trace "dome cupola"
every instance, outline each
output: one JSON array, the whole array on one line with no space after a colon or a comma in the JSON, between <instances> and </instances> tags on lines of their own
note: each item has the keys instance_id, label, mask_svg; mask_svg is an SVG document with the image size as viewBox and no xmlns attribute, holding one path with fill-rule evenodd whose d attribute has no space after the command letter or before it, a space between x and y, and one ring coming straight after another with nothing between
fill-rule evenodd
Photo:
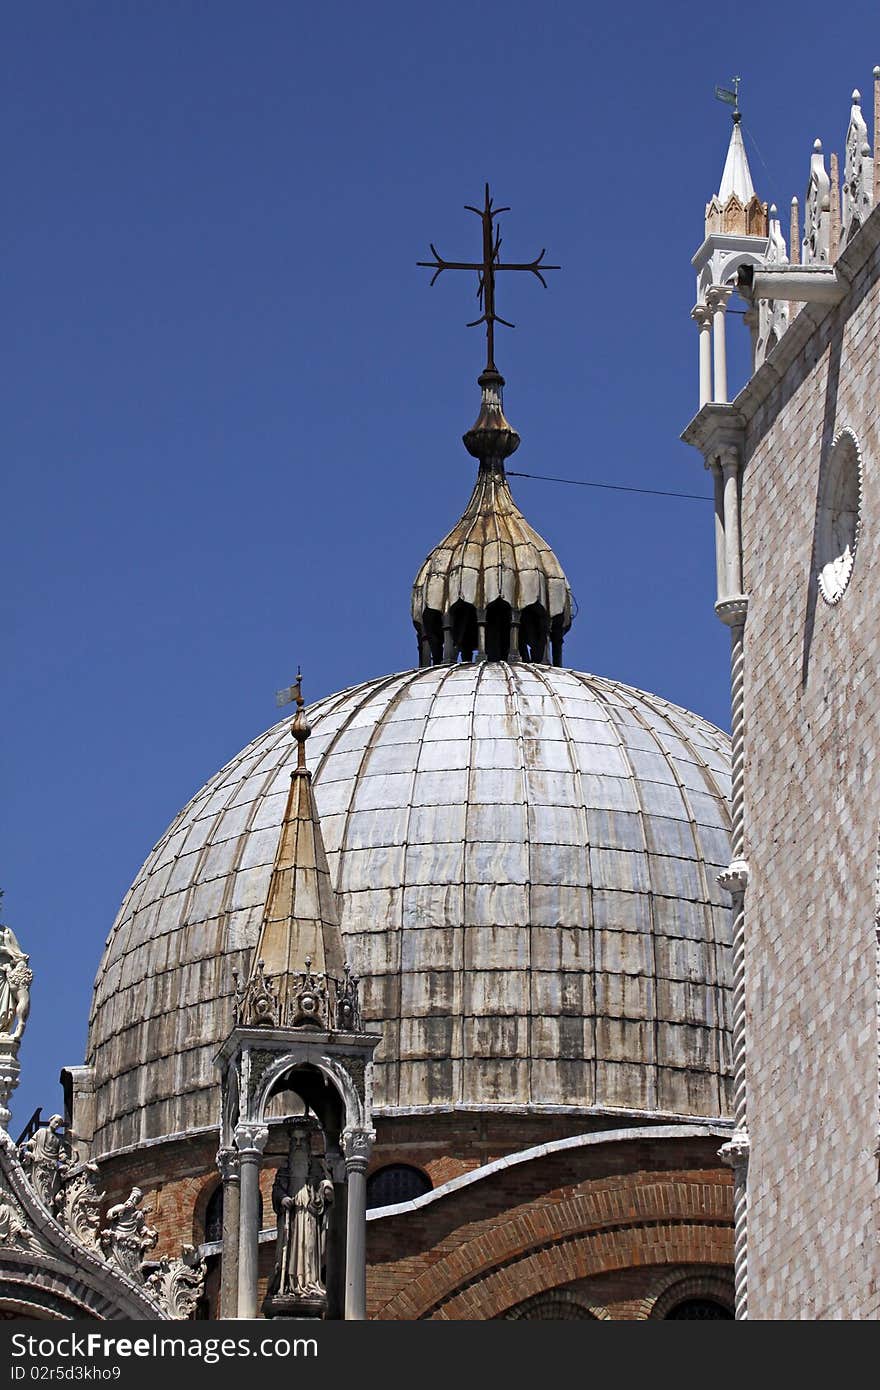
<instances>
[{"instance_id":1,"label":"dome cupola","mask_svg":"<svg viewBox=\"0 0 880 1390\"><path fill-rule=\"evenodd\" d=\"M572 599L566 575L550 546L527 521L513 500L504 464L521 440L504 415L502 396L504 379L494 368L487 368L478 379L483 396L476 424L463 437L466 448L480 463L472 495L458 523L427 557L416 576L412 593L412 617L419 640L419 658L421 667L464 660L528 660L561 666L563 637L572 624Z\"/></svg>"},{"instance_id":2,"label":"dome cupola","mask_svg":"<svg viewBox=\"0 0 880 1390\"><path fill-rule=\"evenodd\" d=\"M424 561L413 584L411 612L418 638L420 667L478 660L523 660L561 666L563 639L572 621L571 593L563 569L547 542L530 526L514 502L505 472L505 460L517 450L521 438L505 418L503 407L504 379L494 363L494 324L498 322L514 327L495 313L495 276L502 271L529 271L547 287L542 272L560 268L544 264L544 251L529 263L502 262L500 258L501 236L493 220L508 208L495 208L487 184L483 208L468 207L481 218L483 251L481 262L449 262L432 247L434 261L421 263L435 270L432 285L447 268L478 272L478 299L483 313L471 326L486 324L487 362L478 380L482 395L478 419L462 438L468 452L480 462L475 488L460 520Z\"/></svg>"}]
</instances>

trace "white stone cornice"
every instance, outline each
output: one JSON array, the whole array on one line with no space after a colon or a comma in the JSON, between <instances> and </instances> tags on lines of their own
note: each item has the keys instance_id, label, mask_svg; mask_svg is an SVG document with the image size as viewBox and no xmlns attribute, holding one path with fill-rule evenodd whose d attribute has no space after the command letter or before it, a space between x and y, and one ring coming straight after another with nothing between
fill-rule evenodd
<instances>
[{"instance_id":1,"label":"white stone cornice","mask_svg":"<svg viewBox=\"0 0 880 1390\"><path fill-rule=\"evenodd\" d=\"M725 449L732 448L742 453L744 443L745 421L738 409L733 405L714 402L709 402L702 407L681 436L683 441L696 447L704 456L707 468Z\"/></svg>"}]
</instances>

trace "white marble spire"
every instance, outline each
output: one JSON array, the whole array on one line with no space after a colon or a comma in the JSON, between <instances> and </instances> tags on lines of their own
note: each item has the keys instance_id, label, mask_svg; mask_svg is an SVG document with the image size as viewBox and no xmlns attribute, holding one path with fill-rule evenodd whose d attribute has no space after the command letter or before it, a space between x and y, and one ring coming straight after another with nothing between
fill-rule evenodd
<instances>
[{"instance_id":1,"label":"white marble spire","mask_svg":"<svg viewBox=\"0 0 880 1390\"><path fill-rule=\"evenodd\" d=\"M733 116L733 126L719 190L717 195L721 205L726 205L729 199L735 195L743 207L755 196L755 192L742 136L740 112L735 112Z\"/></svg>"}]
</instances>

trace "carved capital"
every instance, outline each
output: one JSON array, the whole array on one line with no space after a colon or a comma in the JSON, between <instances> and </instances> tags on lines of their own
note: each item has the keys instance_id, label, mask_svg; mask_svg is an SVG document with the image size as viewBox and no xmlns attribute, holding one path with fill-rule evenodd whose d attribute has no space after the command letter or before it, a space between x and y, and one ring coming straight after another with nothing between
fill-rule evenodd
<instances>
[{"instance_id":1,"label":"carved capital","mask_svg":"<svg viewBox=\"0 0 880 1390\"><path fill-rule=\"evenodd\" d=\"M234 1137L240 1160L253 1160L261 1156L267 1143L269 1132L267 1127L254 1124L240 1124L236 1128Z\"/></svg>"},{"instance_id":2,"label":"carved capital","mask_svg":"<svg viewBox=\"0 0 880 1390\"><path fill-rule=\"evenodd\" d=\"M724 312L728 302L733 292L733 287L724 285L716 285L709 288L707 292L707 305L711 313L715 313L719 311Z\"/></svg>"},{"instance_id":3,"label":"carved capital","mask_svg":"<svg viewBox=\"0 0 880 1390\"><path fill-rule=\"evenodd\" d=\"M722 1162L733 1169L736 1176L741 1176L748 1165L750 1150L750 1142L747 1130L738 1128L732 1135L729 1141L719 1149L718 1156Z\"/></svg>"},{"instance_id":4,"label":"carved capital","mask_svg":"<svg viewBox=\"0 0 880 1390\"><path fill-rule=\"evenodd\" d=\"M355 1127L347 1127L343 1132L341 1138L341 1146L347 1172L365 1172L368 1165L376 1132L370 1129Z\"/></svg>"},{"instance_id":5,"label":"carved capital","mask_svg":"<svg viewBox=\"0 0 880 1390\"><path fill-rule=\"evenodd\" d=\"M729 477L733 473L738 472L740 461L740 451L734 444L726 444L718 452L718 461L725 477Z\"/></svg>"},{"instance_id":6,"label":"carved capital","mask_svg":"<svg viewBox=\"0 0 880 1390\"><path fill-rule=\"evenodd\" d=\"M745 893L749 883L749 864L743 859L736 859L716 877L721 888L732 895Z\"/></svg>"},{"instance_id":7,"label":"carved capital","mask_svg":"<svg viewBox=\"0 0 880 1390\"><path fill-rule=\"evenodd\" d=\"M748 595L736 595L730 598L721 600L715 604L715 612L719 619L729 627L741 626L745 623L748 609Z\"/></svg>"},{"instance_id":8,"label":"carved capital","mask_svg":"<svg viewBox=\"0 0 880 1390\"><path fill-rule=\"evenodd\" d=\"M236 1148L223 1146L219 1149L216 1156L216 1162L223 1184L239 1182L240 1178L240 1154Z\"/></svg>"},{"instance_id":9,"label":"carved capital","mask_svg":"<svg viewBox=\"0 0 880 1390\"><path fill-rule=\"evenodd\" d=\"M697 325L700 331L709 331L711 328L712 316L712 311L707 303L698 303L691 311L691 316Z\"/></svg>"}]
</instances>

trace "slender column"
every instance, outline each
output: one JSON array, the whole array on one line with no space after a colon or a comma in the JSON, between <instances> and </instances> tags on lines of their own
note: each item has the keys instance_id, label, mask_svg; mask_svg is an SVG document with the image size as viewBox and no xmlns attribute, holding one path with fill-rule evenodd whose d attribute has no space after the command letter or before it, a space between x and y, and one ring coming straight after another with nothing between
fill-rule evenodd
<instances>
[{"instance_id":1,"label":"slender column","mask_svg":"<svg viewBox=\"0 0 880 1390\"><path fill-rule=\"evenodd\" d=\"M429 638L423 634L418 637L419 657L419 663L420 667L424 668L431 665L431 652Z\"/></svg>"},{"instance_id":2,"label":"slender column","mask_svg":"<svg viewBox=\"0 0 880 1390\"><path fill-rule=\"evenodd\" d=\"M259 1177L261 1157L268 1138L268 1129L254 1124L237 1126L235 1137L240 1163L240 1213L239 1236L238 1302L237 1315L239 1319L251 1319L257 1317L257 1292L259 1245Z\"/></svg>"},{"instance_id":3,"label":"slender column","mask_svg":"<svg viewBox=\"0 0 880 1390\"><path fill-rule=\"evenodd\" d=\"M509 649L508 662L515 662L520 659L519 646L520 609L511 609L511 615Z\"/></svg>"},{"instance_id":4,"label":"slender column","mask_svg":"<svg viewBox=\"0 0 880 1390\"><path fill-rule=\"evenodd\" d=\"M712 460L710 465L713 477L714 490L716 567L716 586L717 602L728 597L727 587L724 516L724 481L721 467L717 460Z\"/></svg>"},{"instance_id":5,"label":"slender column","mask_svg":"<svg viewBox=\"0 0 880 1390\"><path fill-rule=\"evenodd\" d=\"M478 660L482 662L486 660L486 612L485 608L479 608L476 613L477 619L478 647Z\"/></svg>"},{"instance_id":6,"label":"slender column","mask_svg":"<svg viewBox=\"0 0 880 1390\"><path fill-rule=\"evenodd\" d=\"M712 286L707 295L707 304L712 314L713 328L713 361L714 367L713 400L718 403L728 403L726 351L726 331L725 324L727 303L733 291L729 286Z\"/></svg>"},{"instance_id":7,"label":"slender column","mask_svg":"<svg viewBox=\"0 0 880 1390\"><path fill-rule=\"evenodd\" d=\"M739 461L737 449L727 448L722 451L720 460L723 477L726 586L726 597L736 597L742 590L739 502Z\"/></svg>"},{"instance_id":8,"label":"slender column","mask_svg":"<svg viewBox=\"0 0 880 1390\"><path fill-rule=\"evenodd\" d=\"M873 120L873 153L874 157L873 172L873 206L876 207L880 201L880 66L875 66L873 70L874 87Z\"/></svg>"},{"instance_id":9,"label":"slender column","mask_svg":"<svg viewBox=\"0 0 880 1390\"><path fill-rule=\"evenodd\" d=\"M346 1128L342 1136L342 1149L345 1161L347 1188L346 1266L345 1275L345 1320L366 1320L366 1269L365 1246L366 1220L366 1172L375 1135L370 1129Z\"/></svg>"},{"instance_id":10,"label":"slender column","mask_svg":"<svg viewBox=\"0 0 880 1390\"><path fill-rule=\"evenodd\" d=\"M237 1310L238 1288L240 1209L240 1172L238 1151L234 1148L221 1147L217 1155L217 1165L221 1176L223 1195L223 1210L221 1276L219 1314L220 1319L235 1318Z\"/></svg>"},{"instance_id":11,"label":"slender column","mask_svg":"<svg viewBox=\"0 0 880 1390\"><path fill-rule=\"evenodd\" d=\"M697 304L691 312L691 316L698 325L699 333L699 403L700 409L712 399L712 352L711 345L712 313L707 304Z\"/></svg>"},{"instance_id":12,"label":"slender column","mask_svg":"<svg viewBox=\"0 0 880 1390\"><path fill-rule=\"evenodd\" d=\"M452 625L452 620L451 613L448 612L443 615L443 661L446 663L454 663L455 655L453 644Z\"/></svg>"},{"instance_id":13,"label":"slender column","mask_svg":"<svg viewBox=\"0 0 880 1390\"><path fill-rule=\"evenodd\" d=\"M732 862L718 877L719 885L731 894L733 918L733 991L732 1010L734 1105L734 1133L718 1154L734 1171L734 1271L736 1319L748 1319L747 1274L749 1136L747 1122L746 1054L745 923L745 899L750 870L745 857L744 795L744 633L748 602L744 595L718 606L719 615L731 628L732 785L731 794L732 838Z\"/></svg>"}]
</instances>

